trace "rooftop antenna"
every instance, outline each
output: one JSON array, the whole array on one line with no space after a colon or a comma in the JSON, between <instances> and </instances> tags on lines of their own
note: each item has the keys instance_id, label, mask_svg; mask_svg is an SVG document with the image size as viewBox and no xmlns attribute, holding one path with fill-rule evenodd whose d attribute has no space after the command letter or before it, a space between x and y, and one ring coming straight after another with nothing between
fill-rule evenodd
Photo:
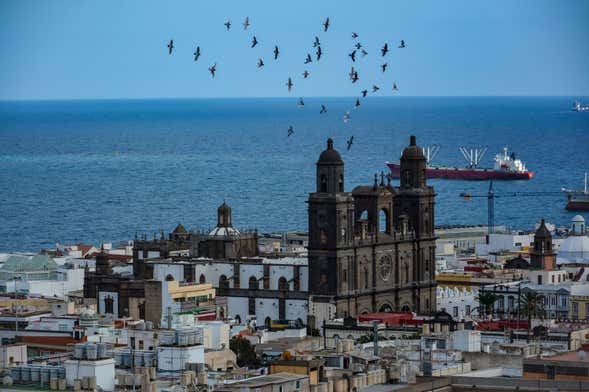
<instances>
[{"instance_id":1,"label":"rooftop antenna","mask_svg":"<svg viewBox=\"0 0 589 392\"><path fill-rule=\"evenodd\" d=\"M489 147L483 147L479 146L471 147L460 146L459 149L471 168L476 168L486 153L488 148Z\"/></svg>"}]
</instances>

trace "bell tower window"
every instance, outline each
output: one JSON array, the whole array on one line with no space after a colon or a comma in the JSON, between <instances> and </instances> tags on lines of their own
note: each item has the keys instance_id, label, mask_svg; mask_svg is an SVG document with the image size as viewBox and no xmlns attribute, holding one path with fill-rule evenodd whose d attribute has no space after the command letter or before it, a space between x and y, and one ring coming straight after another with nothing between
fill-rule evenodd
<instances>
[{"instance_id":1,"label":"bell tower window","mask_svg":"<svg viewBox=\"0 0 589 392\"><path fill-rule=\"evenodd\" d=\"M327 192L327 178L325 174L322 174L321 177L321 192Z\"/></svg>"},{"instance_id":2,"label":"bell tower window","mask_svg":"<svg viewBox=\"0 0 589 392\"><path fill-rule=\"evenodd\" d=\"M339 179L338 188L339 192L344 192L344 181L343 174L340 174Z\"/></svg>"}]
</instances>

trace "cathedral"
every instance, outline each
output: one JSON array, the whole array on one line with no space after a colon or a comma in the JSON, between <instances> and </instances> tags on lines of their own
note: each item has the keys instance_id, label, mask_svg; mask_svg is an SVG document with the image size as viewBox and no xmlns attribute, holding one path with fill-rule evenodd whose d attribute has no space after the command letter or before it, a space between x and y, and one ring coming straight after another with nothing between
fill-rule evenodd
<instances>
[{"instance_id":1,"label":"cathedral","mask_svg":"<svg viewBox=\"0 0 589 392\"><path fill-rule=\"evenodd\" d=\"M393 186L383 173L375 176L373 185L357 186L350 192L345 191L344 163L330 138L316 165L316 191L309 194L308 203L309 244L308 250L310 302L313 307L319 306L334 312L333 317L346 317L365 313L391 311L411 311L421 314L430 314L436 311L434 207L435 194L433 187L426 185L426 159L414 136L410 136L410 145L404 149L401 158L400 186Z\"/></svg>"}]
</instances>

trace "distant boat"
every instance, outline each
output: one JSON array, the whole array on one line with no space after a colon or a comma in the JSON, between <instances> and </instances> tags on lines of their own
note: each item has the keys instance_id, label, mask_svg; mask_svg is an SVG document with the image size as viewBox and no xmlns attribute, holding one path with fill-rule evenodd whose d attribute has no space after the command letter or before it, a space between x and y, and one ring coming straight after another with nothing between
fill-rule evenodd
<instances>
[{"instance_id":1,"label":"distant boat","mask_svg":"<svg viewBox=\"0 0 589 392\"><path fill-rule=\"evenodd\" d=\"M566 209L572 211L589 211L589 193L587 185L587 173L585 173L584 180L584 189L580 190L574 190L563 188L562 191L567 197L567 202Z\"/></svg>"},{"instance_id":2,"label":"distant boat","mask_svg":"<svg viewBox=\"0 0 589 392\"><path fill-rule=\"evenodd\" d=\"M430 161L436 154L440 147L438 147L432 151L429 147L423 151L427 161L426 174L426 178L438 178L464 180L490 180L494 179L505 180L529 180L534 176L534 172L528 171L524 163L519 159L517 159L513 153L509 154L506 146L501 154L497 154L494 159L494 167L490 168L482 168L478 167L479 163L486 152L488 148L473 148L469 149L461 146L460 150L468 163L468 167L454 167L431 165ZM385 162L391 171L391 178L400 178L400 163Z\"/></svg>"},{"instance_id":3,"label":"distant boat","mask_svg":"<svg viewBox=\"0 0 589 392\"><path fill-rule=\"evenodd\" d=\"M589 106L581 106L581 105L580 101L575 101L575 102L571 110L574 111L589 111Z\"/></svg>"}]
</instances>

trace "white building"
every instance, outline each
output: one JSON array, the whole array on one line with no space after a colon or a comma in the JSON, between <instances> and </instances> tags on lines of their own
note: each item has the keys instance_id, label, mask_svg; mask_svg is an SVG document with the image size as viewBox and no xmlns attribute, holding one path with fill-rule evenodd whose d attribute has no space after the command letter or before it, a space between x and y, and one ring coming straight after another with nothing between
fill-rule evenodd
<instances>
[{"instance_id":1,"label":"white building","mask_svg":"<svg viewBox=\"0 0 589 392\"><path fill-rule=\"evenodd\" d=\"M53 259L45 255L26 256L18 255L12 255L8 257L0 268L0 291L9 292L18 292L49 297L65 298L69 292L83 289L84 275L84 269L75 264L66 263L60 267Z\"/></svg>"},{"instance_id":2,"label":"white building","mask_svg":"<svg viewBox=\"0 0 589 392\"><path fill-rule=\"evenodd\" d=\"M186 369L186 363L204 363L204 345L198 345L180 346L174 345L172 346L159 346L157 350L158 367L158 371L182 371Z\"/></svg>"},{"instance_id":3,"label":"white building","mask_svg":"<svg viewBox=\"0 0 589 392\"><path fill-rule=\"evenodd\" d=\"M281 258L250 258L237 261L216 261L205 259L187 259L186 261L154 260L148 262L153 265L153 279L164 281L169 274L177 281L182 282L192 279L199 283L210 283L217 291L217 297L226 297L226 308L220 316L224 318L233 318L238 321L257 320L257 324L268 323L272 320L291 320L306 324L308 312L308 266L306 257L285 257ZM191 278L185 274L190 270Z\"/></svg>"},{"instance_id":4,"label":"white building","mask_svg":"<svg viewBox=\"0 0 589 392\"><path fill-rule=\"evenodd\" d=\"M436 299L437 301L437 310L444 310L452 316L454 320L472 320L472 315L478 315L477 311L479 305L477 299L478 292L476 289L468 290L465 288L460 289L456 288L442 287L438 286Z\"/></svg>"}]
</instances>

